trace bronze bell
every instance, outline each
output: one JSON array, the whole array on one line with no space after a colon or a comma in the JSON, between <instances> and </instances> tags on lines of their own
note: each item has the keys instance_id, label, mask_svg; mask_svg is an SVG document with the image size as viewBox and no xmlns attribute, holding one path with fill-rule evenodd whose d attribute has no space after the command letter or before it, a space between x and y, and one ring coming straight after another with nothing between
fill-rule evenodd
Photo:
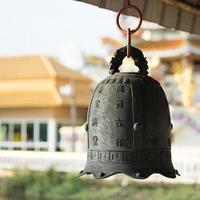
<instances>
[{"instance_id":1,"label":"bronze bell","mask_svg":"<svg viewBox=\"0 0 200 200\"><path fill-rule=\"evenodd\" d=\"M148 67L147 62L142 53L138 48L131 47L131 56L140 72L131 73L125 72L119 72L118 69L126 55L127 47L123 47L116 52L110 63L110 76L98 84L92 96L88 110L87 123L88 145L87 163L85 168L79 175L92 174L99 179L105 178L118 173L124 173L134 178L141 179L147 178L154 173L159 173L170 178L174 178L178 175L178 171L174 169L171 159L171 144L170 135L172 127L167 99L163 90L159 83L155 80L147 75L147 71Z\"/></svg>"}]
</instances>

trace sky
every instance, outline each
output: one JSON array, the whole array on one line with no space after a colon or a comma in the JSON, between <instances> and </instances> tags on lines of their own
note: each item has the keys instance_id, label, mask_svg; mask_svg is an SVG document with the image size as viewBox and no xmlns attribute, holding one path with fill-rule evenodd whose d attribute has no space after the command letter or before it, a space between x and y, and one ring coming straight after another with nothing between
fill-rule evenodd
<instances>
[{"instance_id":1,"label":"sky","mask_svg":"<svg viewBox=\"0 0 200 200\"><path fill-rule=\"evenodd\" d=\"M120 38L120 33L115 24L116 13L87 4L70 0L0 0L0 56L8 56L37 54L58 56L62 57L71 54L70 58L78 56L83 52L87 54L105 55L105 49L101 47L100 38L103 36L110 36L114 38Z\"/></svg>"},{"instance_id":2,"label":"sky","mask_svg":"<svg viewBox=\"0 0 200 200\"><path fill-rule=\"evenodd\" d=\"M59 58L62 63L69 67L79 69L83 64L83 54L97 55L103 57L107 56L106 48L101 45L100 39L105 36L106 36L121 40L122 36L116 25L116 12L105 10L92 5L72 0L0 0L0 56L40 55L54 56ZM127 21L131 26L135 21L135 17L129 17ZM156 25L151 23L144 26L148 25L152 28Z\"/></svg>"}]
</instances>

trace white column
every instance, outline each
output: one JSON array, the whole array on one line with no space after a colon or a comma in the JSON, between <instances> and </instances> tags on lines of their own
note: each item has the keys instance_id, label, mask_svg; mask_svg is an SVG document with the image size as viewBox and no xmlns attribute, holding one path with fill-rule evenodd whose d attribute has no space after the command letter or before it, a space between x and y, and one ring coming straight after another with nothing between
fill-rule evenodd
<instances>
[{"instance_id":1,"label":"white column","mask_svg":"<svg viewBox=\"0 0 200 200\"><path fill-rule=\"evenodd\" d=\"M56 133L57 135L56 130L56 120L52 119L51 118L48 122L48 151L52 151L50 152L56 151Z\"/></svg>"},{"instance_id":2,"label":"white column","mask_svg":"<svg viewBox=\"0 0 200 200\"><path fill-rule=\"evenodd\" d=\"M33 137L34 145L34 149L35 151L39 150L38 144L39 142L39 122L35 120L34 123L34 132Z\"/></svg>"},{"instance_id":3,"label":"white column","mask_svg":"<svg viewBox=\"0 0 200 200\"><path fill-rule=\"evenodd\" d=\"M22 147L21 145L22 150L26 150L27 148L27 125L25 121L22 121L21 124L21 139Z\"/></svg>"},{"instance_id":4,"label":"white column","mask_svg":"<svg viewBox=\"0 0 200 200\"><path fill-rule=\"evenodd\" d=\"M12 145L8 148L11 150L13 150L13 144L15 143L14 140L14 124L12 122L8 122L9 126L9 131L8 136L9 134L9 139L10 145L12 142Z\"/></svg>"},{"instance_id":5,"label":"white column","mask_svg":"<svg viewBox=\"0 0 200 200\"><path fill-rule=\"evenodd\" d=\"M72 94L71 92L70 99L70 116L71 120L72 132L72 152L75 152L76 148L75 150L76 144L75 138L76 136L76 131L75 131L77 123L77 114L76 99L76 92L75 81L73 80L71 80Z\"/></svg>"}]
</instances>

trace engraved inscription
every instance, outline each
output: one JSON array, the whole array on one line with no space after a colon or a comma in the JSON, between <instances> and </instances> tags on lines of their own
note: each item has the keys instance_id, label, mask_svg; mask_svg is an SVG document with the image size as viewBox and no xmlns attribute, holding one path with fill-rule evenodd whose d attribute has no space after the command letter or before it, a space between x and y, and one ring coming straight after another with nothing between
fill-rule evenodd
<instances>
[{"instance_id":1,"label":"engraved inscription","mask_svg":"<svg viewBox=\"0 0 200 200\"><path fill-rule=\"evenodd\" d=\"M117 92L119 93L121 93L119 92L124 93L124 85L119 85L117 89Z\"/></svg>"},{"instance_id":2,"label":"engraved inscription","mask_svg":"<svg viewBox=\"0 0 200 200\"><path fill-rule=\"evenodd\" d=\"M95 161L105 162L120 163L131 163L137 161L151 161L149 162L156 161L170 161L171 159L170 152L166 151L159 151L151 152L141 151L137 152L131 151L104 151L90 150L88 154L89 159Z\"/></svg>"},{"instance_id":3,"label":"engraved inscription","mask_svg":"<svg viewBox=\"0 0 200 200\"><path fill-rule=\"evenodd\" d=\"M115 119L115 123L116 127L123 127L123 119L122 121L119 117L116 121Z\"/></svg>"},{"instance_id":4,"label":"engraved inscription","mask_svg":"<svg viewBox=\"0 0 200 200\"><path fill-rule=\"evenodd\" d=\"M116 146L119 147L120 147L124 146L124 139L120 138L117 138L116 141Z\"/></svg>"},{"instance_id":5,"label":"engraved inscription","mask_svg":"<svg viewBox=\"0 0 200 200\"><path fill-rule=\"evenodd\" d=\"M123 107L123 100L118 100L116 105L116 109L124 108Z\"/></svg>"},{"instance_id":6,"label":"engraved inscription","mask_svg":"<svg viewBox=\"0 0 200 200\"><path fill-rule=\"evenodd\" d=\"M122 152L114 151L116 152L110 152L110 160L114 162L122 162L123 161L122 158Z\"/></svg>"},{"instance_id":7,"label":"engraved inscription","mask_svg":"<svg viewBox=\"0 0 200 200\"><path fill-rule=\"evenodd\" d=\"M98 92L100 93L98 94L102 94L103 92L103 88L104 90L103 86L101 86Z\"/></svg>"},{"instance_id":8,"label":"engraved inscription","mask_svg":"<svg viewBox=\"0 0 200 200\"><path fill-rule=\"evenodd\" d=\"M98 159L98 151L91 151L89 155L91 156L89 156L90 160L92 160L97 161Z\"/></svg>"},{"instance_id":9,"label":"engraved inscription","mask_svg":"<svg viewBox=\"0 0 200 200\"><path fill-rule=\"evenodd\" d=\"M94 146L98 146L98 137L97 136L93 136L93 144Z\"/></svg>"},{"instance_id":10,"label":"engraved inscription","mask_svg":"<svg viewBox=\"0 0 200 200\"><path fill-rule=\"evenodd\" d=\"M95 102L96 107L99 108L100 104L100 100L97 99Z\"/></svg>"},{"instance_id":11,"label":"engraved inscription","mask_svg":"<svg viewBox=\"0 0 200 200\"><path fill-rule=\"evenodd\" d=\"M100 152L100 161L105 162L110 160L109 157L109 151L104 151L106 152Z\"/></svg>"},{"instance_id":12,"label":"engraved inscription","mask_svg":"<svg viewBox=\"0 0 200 200\"><path fill-rule=\"evenodd\" d=\"M97 118L93 118L92 121L92 125L93 127L97 127Z\"/></svg>"}]
</instances>

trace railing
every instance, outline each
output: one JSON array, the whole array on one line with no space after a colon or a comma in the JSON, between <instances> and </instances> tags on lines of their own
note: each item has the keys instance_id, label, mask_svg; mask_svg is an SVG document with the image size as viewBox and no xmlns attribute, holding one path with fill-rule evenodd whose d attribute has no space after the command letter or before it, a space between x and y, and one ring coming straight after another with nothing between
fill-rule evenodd
<instances>
[{"instance_id":1,"label":"railing","mask_svg":"<svg viewBox=\"0 0 200 200\"><path fill-rule=\"evenodd\" d=\"M34 170L38 170L42 171L45 170L50 167L54 167L57 170L63 172L73 171L77 172L83 169L84 166L86 161L86 154L84 153L74 153L56 152L52 152L32 151L0 151L0 169L24 168L28 168Z\"/></svg>"},{"instance_id":2,"label":"railing","mask_svg":"<svg viewBox=\"0 0 200 200\"><path fill-rule=\"evenodd\" d=\"M87 156L86 153L78 153L56 152L52 152L30 151L0 151L0 169L24 168L29 168L33 170L44 170L50 167L54 167L57 170L63 172L72 172L70 171L79 172L84 168L86 161ZM179 182L194 183L200 183L200 148L188 147L172 147L172 158L174 166L179 172L182 175L176 179L169 179L157 174L150 177L147 181L161 181L177 183Z\"/></svg>"},{"instance_id":3,"label":"railing","mask_svg":"<svg viewBox=\"0 0 200 200\"><path fill-rule=\"evenodd\" d=\"M1 150L2 148L11 149L25 149L23 150L28 149L47 149L48 147L48 143L46 142L14 142L2 141L1 140L0 145Z\"/></svg>"}]
</instances>

